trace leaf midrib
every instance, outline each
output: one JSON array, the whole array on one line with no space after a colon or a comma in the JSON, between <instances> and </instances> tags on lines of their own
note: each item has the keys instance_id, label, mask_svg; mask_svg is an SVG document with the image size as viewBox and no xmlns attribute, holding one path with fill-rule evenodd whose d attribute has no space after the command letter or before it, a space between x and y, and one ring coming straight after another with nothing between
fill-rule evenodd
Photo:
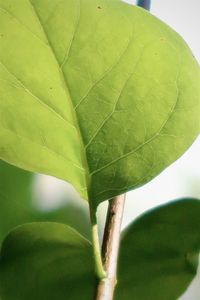
<instances>
[{"instance_id":1,"label":"leaf midrib","mask_svg":"<svg viewBox=\"0 0 200 300\"><path fill-rule=\"evenodd\" d=\"M82 150L81 153L82 161L85 171L87 186L88 187L89 187L91 179L93 176L101 171L106 168L122 159L136 152L141 148L159 136L166 124L172 116L177 105L179 97L178 94L178 87L177 82L176 80L177 90L177 96L176 100L171 109L168 116L159 129L153 136L143 143L134 149L112 161L98 169L91 172L90 171L86 153L86 148L84 144L76 112L76 107L74 108L67 80L64 75L62 68L63 64L68 60L72 45L80 20L80 13L79 13L74 31L69 48L65 55L63 62L60 65L59 63L54 50L53 46L52 46L47 33L45 30L41 20L38 14L36 9L31 1L32 0L28 0L33 9L35 15L37 20L38 21L43 32L57 64L65 84L65 86L66 92L69 97L70 100L71 110L79 137Z\"/></svg>"},{"instance_id":2,"label":"leaf midrib","mask_svg":"<svg viewBox=\"0 0 200 300\"><path fill-rule=\"evenodd\" d=\"M59 71L65 84L64 83L64 87L68 96L70 101L71 111L74 121L78 135L80 140L80 144L81 148L82 148L80 152L81 154L82 162L85 172L85 177L87 186L87 190L90 185L90 181L91 175L90 176L89 166L84 145L83 139L81 133L79 124L77 116L72 103L72 99L68 85L68 83L61 68L55 53L53 46L52 46L47 33L45 30L41 20L34 5L31 0L28 0L35 16L45 36L52 53L54 57ZM75 33L74 33L72 40L73 43L73 41ZM75 28L75 32L76 32L77 28ZM68 53L69 55L70 50L70 48Z\"/></svg>"},{"instance_id":3,"label":"leaf midrib","mask_svg":"<svg viewBox=\"0 0 200 300\"><path fill-rule=\"evenodd\" d=\"M168 116L161 126L159 130L149 139L134 149L112 161L98 169L93 171L94 172L90 172L88 161L87 162L86 148L84 144L79 125L77 115L72 103L72 99L68 85L67 81L64 75L61 66L60 68L60 72L65 83L65 87L70 99L70 103L72 108L72 112L75 119L76 126L80 139L83 150L84 155L83 155L85 164L86 172L89 178L93 176L101 171L106 168L120 160L136 152L141 148L153 140L157 137L158 137L161 132L170 118L171 118L173 114L178 101L178 85L177 88L177 97L175 102L172 107ZM31 0L28 0L33 8L35 14L37 18L44 33L50 48L55 58L57 65L60 66L54 50L48 37L48 35L43 26L43 25ZM68 52L68 56L74 39L75 34L77 31L77 27L79 23L80 15L79 16L76 23L73 36L71 40L70 46ZM64 62L65 60L65 63L68 58L69 57L65 57ZM178 79L177 77L176 84L177 86L177 81ZM63 62L61 65L62 66Z\"/></svg>"}]
</instances>

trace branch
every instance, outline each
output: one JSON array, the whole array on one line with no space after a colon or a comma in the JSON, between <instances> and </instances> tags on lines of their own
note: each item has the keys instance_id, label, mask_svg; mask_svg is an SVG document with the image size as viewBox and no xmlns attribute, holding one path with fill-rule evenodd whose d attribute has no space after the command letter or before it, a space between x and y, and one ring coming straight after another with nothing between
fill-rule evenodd
<instances>
[{"instance_id":1,"label":"branch","mask_svg":"<svg viewBox=\"0 0 200 300\"><path fill-rule=\"evenodd\" d=\"M117 281L116 276L117 266L118 254L120 239L121 224L123 216L124 207L125 199L125 195L116 196L116 197L109 201L109 205L107 214L107 218L105 227L104 234L102 249L102 254L104 269L106 273L106 278L102 279L98 284L97 289L96 300L112 300L113 298L115 286Z\"/></svg>"},{"instance_id":2,"label":"branch","mask_svg":"<svg viewBox=\"0 0 200 300\"><path fill-rule=\"evenodd\" d=\"M151 2L150 0L138 0L137 5L138 6L142 7L147 10L150 10Z\"/></svg>"}]
</instances>

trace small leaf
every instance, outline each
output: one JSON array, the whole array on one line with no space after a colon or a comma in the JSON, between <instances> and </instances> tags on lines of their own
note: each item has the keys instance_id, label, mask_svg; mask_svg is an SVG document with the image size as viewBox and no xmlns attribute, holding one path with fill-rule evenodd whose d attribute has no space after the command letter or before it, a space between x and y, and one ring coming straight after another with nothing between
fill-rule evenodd
<instances>
[{"instance_id":1,"label":"small leaf","mask_svg":"<svg viewBox=\"0 0 200 300\"><path fill-rule=\"evenodd\" d=\"M12 231L5 240L2 247L0 259L0 295L2 300L57 300L55 299L64 300L76 300L80 299L85 300L93 299L93 296L96 283L93 267L92 250L90 243L86 240L73 229L62 224L52 223L30 223L19 227Z\"/></svg>"},{"instance_id":2,"label":"small leaf","mask_svg":"<svg viewBox=\"0 0 200 300\"><path fill-rule=\"evenodd\" d=\"M199 133L200 91L199 67L188 47L177 33L153 16L141 9L116 0L67 0L63 1L25 0L18 1L8 0L0 0L0 127L0 158L22 168L35 172L53 175L72 183L83 197L94 201L96 205L102 201L146 183L179 157L191 144Z\"/></svg>"},{"instance_id":3,"label":"small leaf","mask_svg":"<svg viewBox=\"0 0 200 300\"><path fill-rule=\"evenodd\" d=\"M181 201L173 202L155 209L141 216L124 231L121 245L121 249L119 261L119 279L117 287L115 300L119 300L123 299L130 300L176 300L186 289L195 275L197 270L200 247L200 201L192 199L186 199Z\"/></svg>"}]
</instances>

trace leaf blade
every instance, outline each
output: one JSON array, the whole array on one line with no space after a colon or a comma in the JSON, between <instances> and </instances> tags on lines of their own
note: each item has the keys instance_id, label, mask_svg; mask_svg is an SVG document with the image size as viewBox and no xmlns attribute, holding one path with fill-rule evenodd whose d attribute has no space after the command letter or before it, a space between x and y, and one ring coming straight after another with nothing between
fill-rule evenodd
<instances>
[{"instance_id":1,"label":"leaf blade","mask_svg":"<svg viewBox=\"0 0 200 300\"><path fill-rule=\"evenodd\" d=\"M122 239L120 256L119 261L119 282L116 292L116 300L124 298L128 300L131 299L160 299L161 295L163 300L177 299L186 289L196 274L200 248L200 237L199 232L200 224L199 220L200 204L199 200L191 199L184 199L164 205L150 211L140 217L125 230Z\"/></svg>"},{"instance_id":2,"label":"leaf blade","mask_svg":"<svg viewBox=\"0 0 200 300\"><path fill-rule=\"evenodd\" d=\"M200 74L199 67L188 47L178 35L166 25L143 10L118 1L60 1L51 2L38 0L22 1L19 9L11 0L7 2L0 2L4 10L3 29L7 23L2 45L1 59L6 67L16 75L20 82L10 78L1 65L3 97L6 103L10 97L9 105L1 107L4 120L1 124L1 139L5 143L0 149L0 157L5 160L20 167L33 171L49 174L71 182L84 198L92 200L96 206L104 200L144 184L149 181L180 156L191 144L199 133L200 89L199 90ZM21 107L17 109L13 102L14 95L21 103ZM16 40L14 50L6 51L13 42L13 36ZM30 94L24 95L20 89L27 86ZM31 15L33 26L27 23L27 15ZM41 100L39 104L31 103L32 97ZM30 120L37 123L37 128L33 128ZM9 111L13 109L17 113L16 116ZM22 157L24 149L27 154ZM27 47L21 48L24 43ZM25 140L31 137L31 141Z\"/></svg>"},{"instance_id":3,"label":"leaf blade","mask_svg":"<svg viewBox=\"0 0 200 300\"><path fill-rule=\"evenodd\" d=\"M4 242L1 253L0 264L0 272L1 282L0 286L2 299L58 299L67 299L75 300L80 298L85 299L92 299L95 285L95 278L93 268L93 264L91 263L92 249L90 243L74 230L66 225L55 223L31 223L20 226L10 233Z\"/></svg>"}]
</instances>

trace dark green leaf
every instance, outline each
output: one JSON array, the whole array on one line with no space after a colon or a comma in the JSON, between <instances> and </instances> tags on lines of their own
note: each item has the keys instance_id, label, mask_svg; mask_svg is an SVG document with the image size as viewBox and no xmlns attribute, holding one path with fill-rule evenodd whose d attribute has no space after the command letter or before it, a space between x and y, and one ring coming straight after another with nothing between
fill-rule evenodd
<instances>
[{"instance_id":1,"label":"dark green leaf","mask_svg":"<svg viewBox=\"0 0 200 300\"><path fill-rule=\"evenodd\" d=\"M189 199L171 203L147 213L127 228L123 234L119 263L118 282L115 300L176 300L185 290L195 275L198 264L198 257L200 246L200 201ZM44 300L48 299L53 300L61 299L78 300L93 300L93 295L96 284L93 267L92 250L90 244L81 237L75 231L64 225L52 223L38 223L20 226L8 235L3 244L0 261L0 294L3 300L23 300L31 299Z\"/></svg>"},{"instance_id":2,"label":"dark green leaf","mask_svg":"<svg viewBox=\"0 0 200 300\"><path fill-rule=\"evenodd\" d=\"M3 300L82 300L92 300L96 283L93 269L92 248L89 242L86 240L73 229L62 224L52 223L33 223L20 226L9 234L3 244L0 259L0 295Z\"/></svg>"},{"instance_id":3,"label":"dark green leaf","mask_svg":"<svg viewBox=\"0 0 200 300\"><path fill-rule=\"evenodd\" d=\"M183 293L194 277L197 270L200 247L200 201L192 199L188 199L180 201L173 202L155 209L145 214L139 218L128 227L123 234L119 263L119 278L115 300L171 300L175 300Z\"/></svg>"}]
</instances>

